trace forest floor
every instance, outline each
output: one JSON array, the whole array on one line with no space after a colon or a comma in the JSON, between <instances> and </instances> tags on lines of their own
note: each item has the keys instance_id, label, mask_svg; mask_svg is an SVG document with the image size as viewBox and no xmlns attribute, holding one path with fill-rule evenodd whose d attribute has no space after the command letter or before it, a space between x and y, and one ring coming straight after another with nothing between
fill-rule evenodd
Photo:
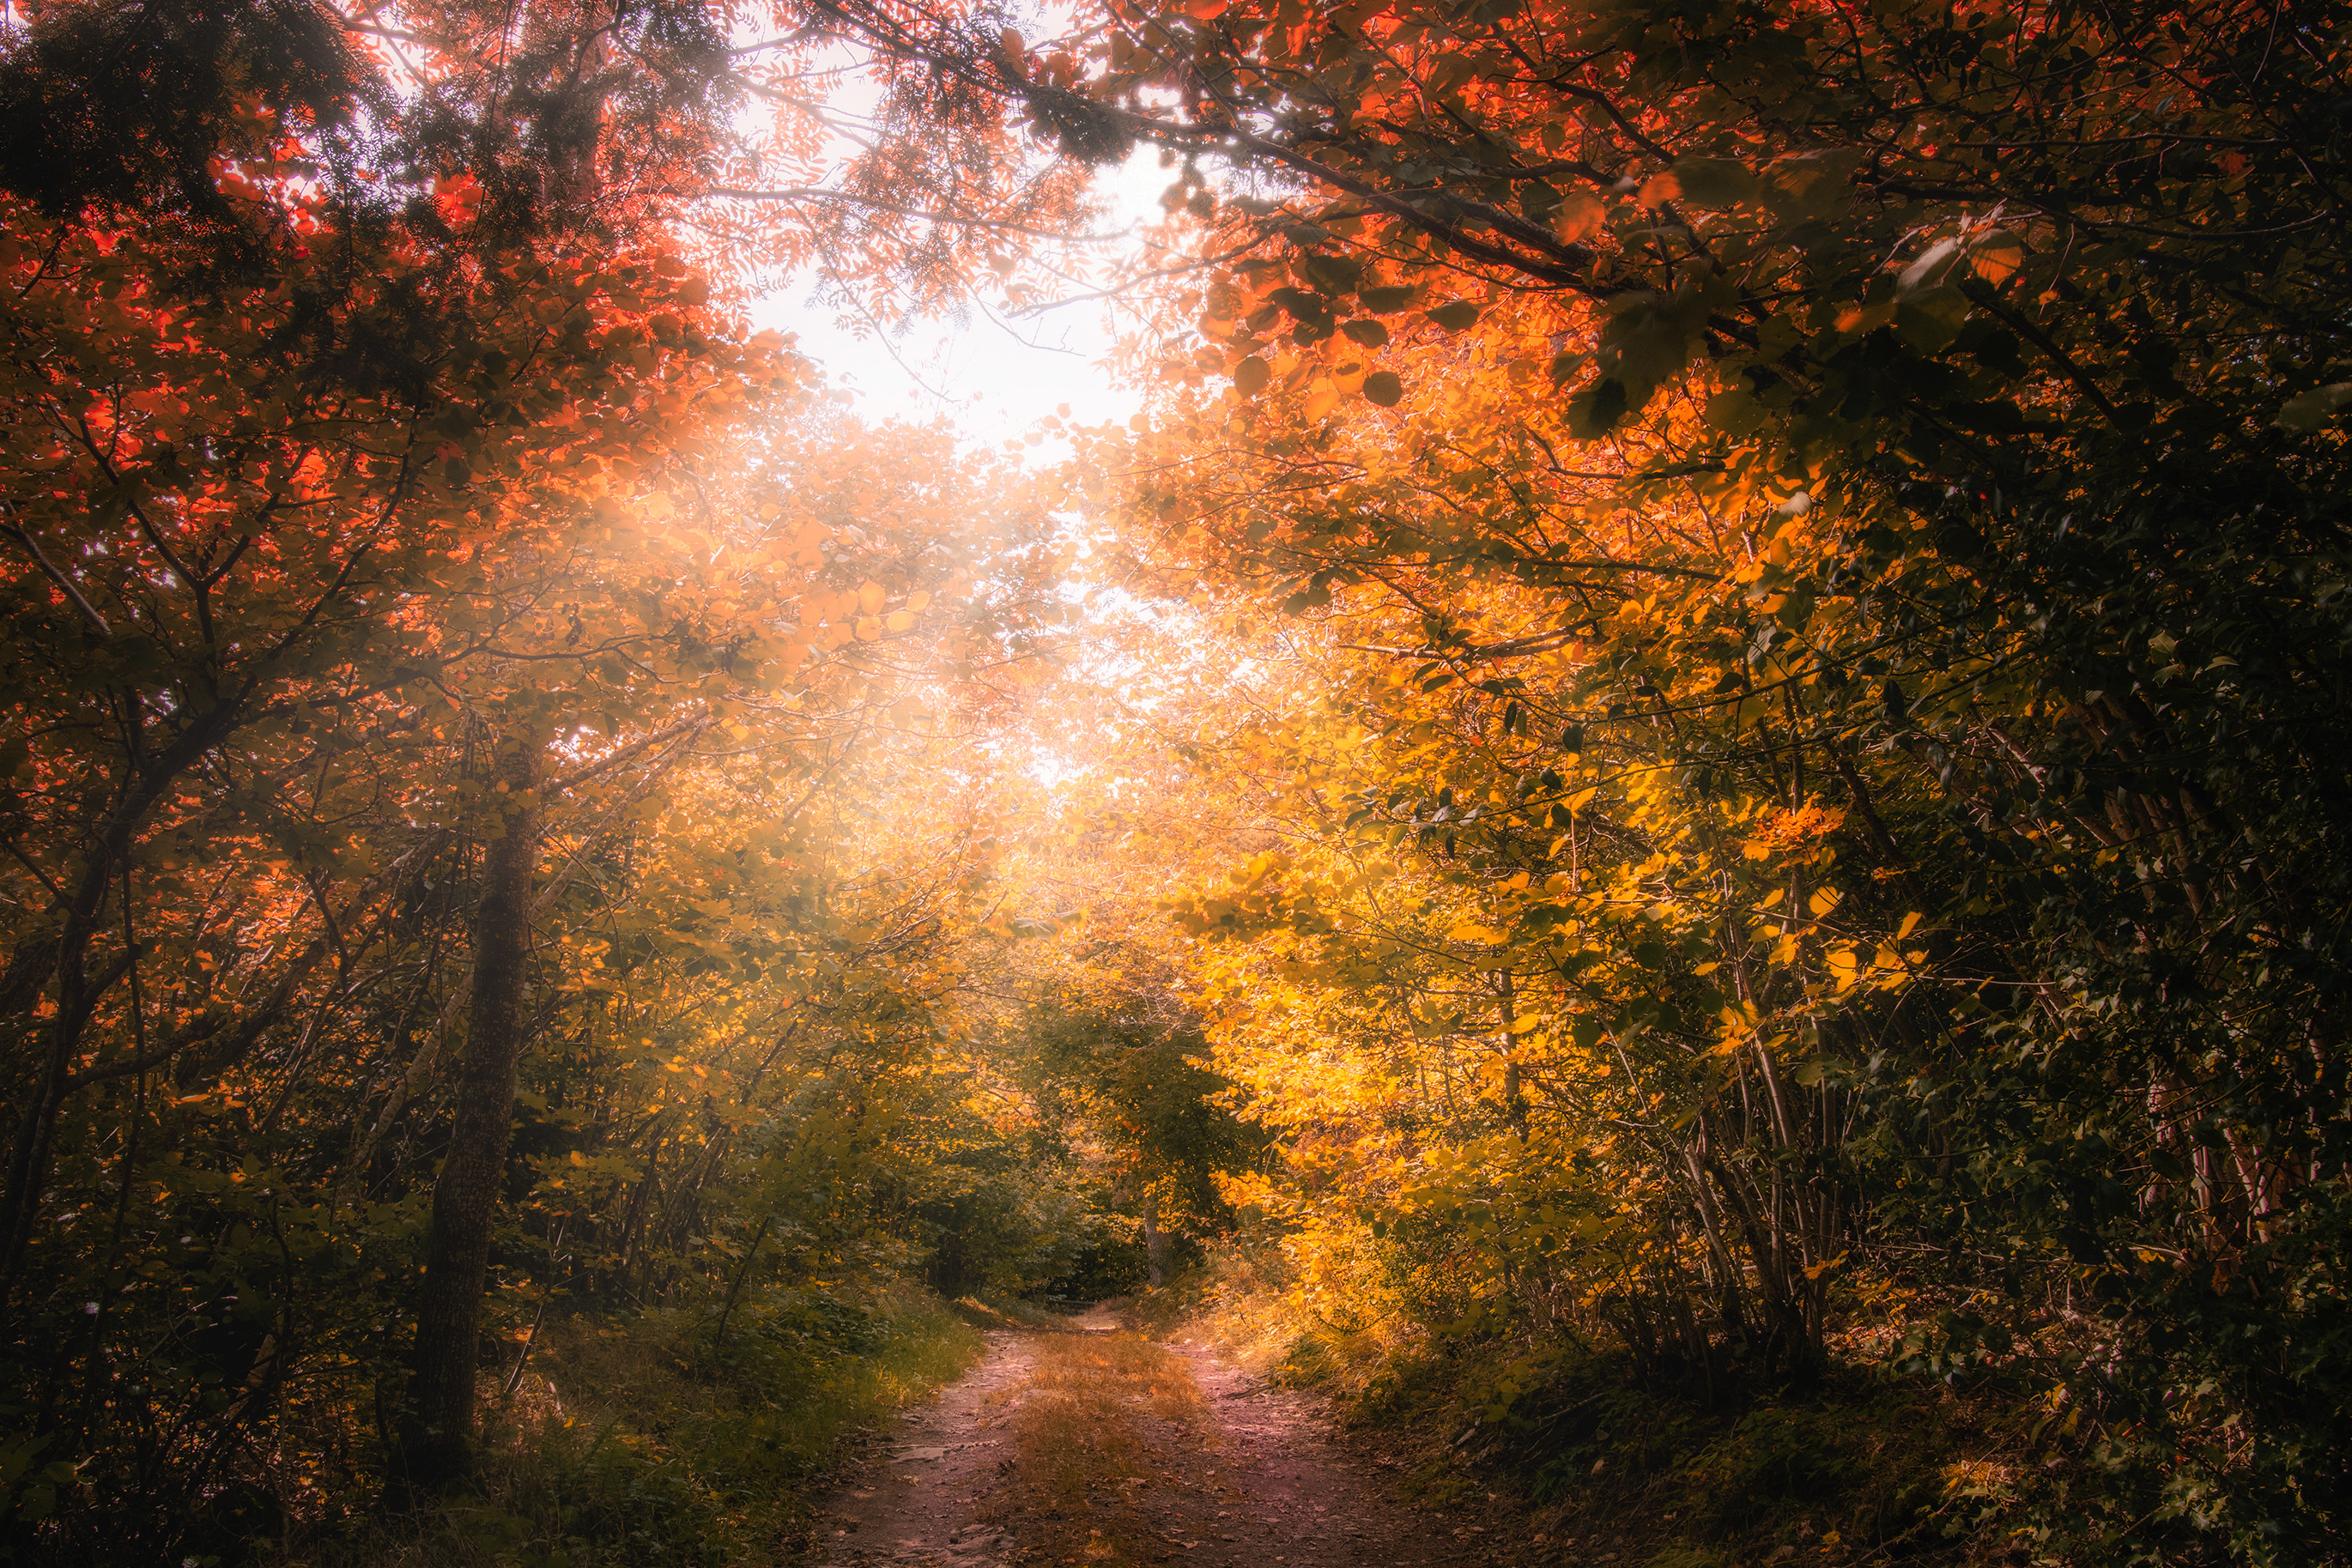
<instances>
[{"instance_id":1,"label":"forest floor","mask_svg":"<svg viewBox=\"0 0 2352 1568\"><path fill-rule=\"evenodd\" d=\"M1020 1564L1183 1564L1187 1568L1347 1568L1362 1563L1412 1568L1470 1568L1515 1559L1502 1519L1417 1511L1394 1499L1379 1458L1344 1446L1318 1399L1270 1385L1189 1343L1154 1343L1098 1308L1061 1331L993 1330L976 1369L926 1405L912 1409L848 1467L838 1490L824 1501L801 1562L827 1568L1013 1568Z\"/></svg>"}]
</instances>

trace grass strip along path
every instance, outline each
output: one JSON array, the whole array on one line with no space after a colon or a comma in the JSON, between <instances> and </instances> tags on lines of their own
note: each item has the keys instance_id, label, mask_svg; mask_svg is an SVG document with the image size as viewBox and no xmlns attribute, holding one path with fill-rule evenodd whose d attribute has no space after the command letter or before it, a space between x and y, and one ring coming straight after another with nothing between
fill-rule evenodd
<instances>
[{"instance_id":1,"label":"grass strip along path","mask_svg":"<svg viewBox=\"0 0 2352 1568\"><path fill-rule=\"evenodd\" d=\"M1402 1568L1464 1568L1494 1561L1474 1531L1394 1503L1365 1469L1332 1443L1308 1399L1265 1387L1209 1354L1152 1343L1099 1312L1075 1321L1070 1330L992 1330L982 1364L932 1403L908 1412L888 1441L862 1461L822 1513L805 1563L841 1568L891 1563L916 1568L1011 1568L1019 1564L1191 1564L1204 1568L1338 1568L1349 1564L1396 1564Z\"/></svg>"}]
</instances>

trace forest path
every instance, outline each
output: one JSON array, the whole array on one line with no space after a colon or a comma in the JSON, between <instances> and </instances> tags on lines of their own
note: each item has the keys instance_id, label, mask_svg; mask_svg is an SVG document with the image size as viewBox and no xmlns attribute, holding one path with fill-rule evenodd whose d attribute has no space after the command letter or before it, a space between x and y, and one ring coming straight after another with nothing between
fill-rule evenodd
<instances>
[{"instance_id":1,"label":"forest path","mask_svg":"<svg viewBox=\"0 0 2352 1568\"><path fill-rule=\"evenodd\" d=\"M1475 1527L1402 1506L1366 1466L1333 1443L1329 1420L1311 1397L1266 1385L1197 1346L1152 1344L1098 1311L1074 1321L1072 1333L992 1331L980 1365L929 1403L906 1412L887 1441L853 1467L823 1509L807 1562L831 1568L1015 1568L1019 1564L1183 1564L1187 1568L1476 1568L1492 1561Z\"/></svg>"}]
</instances>

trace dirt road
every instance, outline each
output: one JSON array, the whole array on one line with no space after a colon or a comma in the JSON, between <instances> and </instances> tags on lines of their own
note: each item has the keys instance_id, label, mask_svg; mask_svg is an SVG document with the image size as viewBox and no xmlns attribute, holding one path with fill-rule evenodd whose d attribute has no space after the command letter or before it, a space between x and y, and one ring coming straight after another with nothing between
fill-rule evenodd
<instances>
[{"instance_id":1,"label":"dirt road","mask_svg":"<svg viewBox=\"0 0 2352 1568\"><path fill-rule=\"evenodd\" d=\"M1328 1425L1313 1400L1259 1383L1194 1345L1154 1346L1098 1317L1076 1321L1076 1333L991 1332L985 1358L969 1376L907 1416L829 1500L808 1563L849 1568L889 1563L911 1568L1014 1568L1017 1564L1175 1563L1192 1568L1475 1568L1491 1561L1476 1528L1396 1503L1373 1472L1330 1441Z\"/></svg>"}]
</instances>

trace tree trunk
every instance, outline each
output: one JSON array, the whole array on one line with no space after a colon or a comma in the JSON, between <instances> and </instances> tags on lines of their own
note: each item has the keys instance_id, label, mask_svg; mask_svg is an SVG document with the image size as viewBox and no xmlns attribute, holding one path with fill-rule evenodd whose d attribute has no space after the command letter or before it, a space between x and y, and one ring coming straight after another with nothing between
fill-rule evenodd
<instances>
[{"instance_id":1,"label":"tree trunk","mask_svg":"<svg viewBox=\"0 0 2352 1568\"><path fill-rule=\"evenodd\" d=\"M1147 1260L1147 1281L1150 1288L1157 1289L1165 1284L1167 1273L1168 1237L1158 1222L1156 1196L1147 1188L1143 1197L1141 1223Z\"/></svg>"},{"instance_id":2,"label":"tree trunk","mask_svg":"<svg viewBox=\"0 0 2352 1568\"><path fill-rule=\"evenodd\" d=\"M479 1324L493 1226L504 1177L520 1060L525 1044L531 894L541 827L538 750L522 743L501 754L497 771L504 788L498 834L488 846L484 862L467 1034L448 1150L435 1189L429 1253L404 1415L396 1490L430 1488L469 1473Z\"/></svg>"},{"instance_id":3,"label":"tree trunk","mask_svg":"<svg viewBox=\"0 0 2352 1568\"><path fill-rule=\"evenodd\" d=\"M47 1179L51 1142L87 1026L103 993L126 973L137 956L128 950L108 962L97 976L89 974L89 953L124 857L163 792L242 724L243 700L216 702L124 782L119 795L89 829L89 839L79 856L81 868L70 897L59 899L63 920L55 934L27 943L0 975L0 1002L14 1019L34 1010L53 977L58 981L57 1009L45 1031L45 1052L27 1088L0 1198L0 1322L18 1279L26 1249L37 1227L39 1198Z\"/></svg>"},{"instance_id":4,"label":"tree trunk","mask_svg":"<svg viewBox=\"0 0 2352 1568\"><path fill-rule=\"evenodd\" d=\"M1517 1018L1515 979L1513 972L1507 969L1499 972L1498 1002L1500 1048L1505 1059L1503 1083L1503 1111L1506 1123L1523 1145L1528 1138L1528 1106L1523 1091L1521 1069L1516 1055L1516 1036L1512 1030Z\"/></svg>"}]
</instances>

